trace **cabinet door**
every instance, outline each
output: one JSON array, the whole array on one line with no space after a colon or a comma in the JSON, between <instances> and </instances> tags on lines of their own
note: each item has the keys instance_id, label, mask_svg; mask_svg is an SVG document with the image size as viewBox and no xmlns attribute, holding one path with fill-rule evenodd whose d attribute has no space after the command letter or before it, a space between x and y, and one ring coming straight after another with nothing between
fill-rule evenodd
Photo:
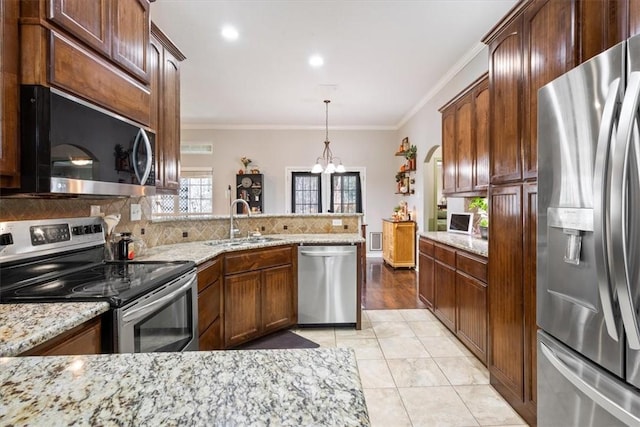
<instances>
[{"instance_id":1,"label":"cabinet door","mask_svg":"<svg viewBox=\"0 0 640 427\"><path fill-rule=\"evenodd\" d=\"M455 105L442 112L442 145L443 167L443 193L454 193L456 190L456 173L457 175L456 161L455 118Z\"/></svg>"},{"instance_id":2,"label":"cabinet door","mask_svg":"<svg viewBox=\"0 0 640 427\"><path fill-rule=\"evenodd\" d=\"M526 11L524 29L524 103L526 111L523 115L524 121L523 154L524 178L535 178L537 174L537 93L540 88L561 75L573 67L575 63L576 50L573 49L573 30L572 21L574 5L574 1L562 1L536 0Z\"/></svg>"},{"instance_id":3,"label":"cabinet door","mask_svg":"<svg viewBox=\"0 0 640 427\"><path fill-rule=\"evenodd\" d=\"M536 281L537 261L536 257L537 241L536 235L537 229L537 183L525 184L523 188L524 232L524 260L526 260L524 274L524 285L525 359L525 404L534 415L536 413L537 391L537 354L536 293Z\"/></svg>"},{"instance_id":4,"label":"cabinet door","mask_svg":"<svg viewBox=\"0 0 640 427\"><path fill-rule=\"evenodd\" d=\"M488 280L489 322L489 368L491 376L508 389L510 393L522 402L524 383L523 371L524 357L524 347L523 278L523 226L521 186L516 185L503 187L492 187L490 195L490 207L489 252L490 256ZM502 230L509 230L508 234Z\"/></svg>"},{"instance_id":5,"label":"cabinet door","mask_svg":"<svg viewBox=\"0 0 640 427\"><path fill-rule=\"evenodd\" d=\"M266 269L262 271L262 323L264 328L264 332L275 330L295 324L297 320L296 312L297 300L296 296L293 269L291 265L277 267Z\"/></svg>"},{"instance_id":6,"label":"cabinet door","mask_svg":"<svg viewBox=\"0 0 640 427\"><path fill-rule=\"evenodd\" d=\"M411 222L401 222L394 225L395 227L392 251L393 251L393 256L392 256L394 264L403 267L415 267L415 223Z\"/></svg>"},{"instance_id":7,"label":"cabinet door","mask_svg":"<svg viewBox=\"0 0 640 427\"><path fill-rule=\"evenodd\" d=\"M170 52L165 49L163 54L161 103L160 106L162 114L161 124L162 130L162 139L159 143L162 150L163 182L164 189L178 190L179 186L180 164L180 98L179 75L179 62Z\"/></svg>"},{"instance_id":8,"label":"cabinet door","mask_svg":"<svg viewBox=\"0 0 640 427\"><path fill-rule=\"evenodd\" d=\"M163 141L162 126L160 126L161 114L160 104L161 96L161 67L163 63L163 48L160 42L152 35L150 39L149 52L149 82L151 95L150 100L150 128L155 131L156 139L155 154L155 176L156 186L161 188L164 187L163 180L163 150L160 142Z\"/></svg>"},{"instance_id":9,"label":"cabinet door","mask_svg":"<svg viewBox=\"0 0 640 427\"><path fill-rule=\"evenodd\" d=\"M13 187L19 187L19 157L18 144L19 140L18 127L18 108L19 102L18 97L19 93L18 82L19 55L18 44L18 20L20 3L16 0L1 0L0 5L0 187L4 188Z\"/></svg>"},{"instance_id":10,"label":"cabinet door","mask_svg":"<svg viewBox=\"0 0 640 427\"><path fill-rule=\"evenodd\" d=\"M449 329L455 333L456 329L456 292L455 285L456 275L455 268L435 260L434 269L435 297L434 306L435 308L434 313Z\"/></svg>"},{"instance_id":11,"label":"cabinet door","mask_svg":"<svg viewBox=\"0 0 640 427\"><path fill-rule=\"evenodd\" d=\"M113 0L112 6L113 32L112 36L113 46L112 55L113 59L145 83L149 82L149 66L148 57L150 26L149 0Z\"/></svg>"},{"instance_id":12,"label":"cabinet door","mask_svg":"<svg viewBox=\"0 0 640 427\"><path fill-rule=\"evenodd\" d=\"M83 42L97 50L102 52L107 56L111 56L111 35L110 18L109 14L110 10L109 6L111 2L108 0L49 0L48 18Z\"/></svg>"},{"instance_id":13,"label":"cabinet door","mask_svg":"<svg viewBox=\"0 0 640 427\"><path fill-rule=\"evenodd\" d=\"M464 273L457 271L456 276L457 325L457 329L456 333L458 337L482 362L486 364L487 334L487 295L486 284Z\"/></svg>"},{"instance_id":14,"label":"cabinet door","mask_svg":"<svg viewBox=\"0 0 640 427\"><path fill-rule=\"evenodd\" d=\"M522 72L522 15L502 30L498 36L490 45L490 60L489 64L490 86L490 145L490 180L492 184L520 180L522 176L521 135L521 118L522 96L521 92Z\"/></svg>"},{"instance_id":15,"label":"cabinet door","mask_svg":"<svg viewBox=\"0 0 640 427\"><path fill-rule=\"evenodd\" d=\"M473 123L475 147L474 164L474 171L473 175L474 179L473 186L473 190L486 190L489 183L489 83L487 77L479 83L473 92Z\"/></svg>"},{"instance_id":16,"label":"cabinet door","mask_svg":"<svg viewBox=\"0 0 640 427\"><path fill-rule=\"evenodd\" d=\"M394 242L394 223L387 221L383 221L383 257L384 261L388 263L393 263L393 250L392 250Z\"/></svg>"},{"instance_id":17,"label":"cabinet door","mask_svg":"<svg viewBox=\"0 0 640 427\"><path fill-rule=\"evenodd\" d=\"M472 176L473 168L472 124L473 123L472 110L472 97L469 93L456 103L455 125L456 159L456 192L462 192L471 191L473 187L473 180Z\"/></svg>"},{"instance_id":18,"label":"cabinet door","mask_svg":"<svg viewBox=\"0 0 640 427\"><path fill-rule=\"evenodd\" d=\"M421 252L420 251L419 258L419 297L426 305L432 312L434 308L434 284L435 262L433 258Z\"/></svg>"},{"instance_id":19,"label":"cabinet door","mask_svg":"<svg viewBox=\"0 0 640 427\"><path fill-rule=\"evenodd\" d=\"M226 276L224 280L224 335L225 347L232 347L240 344L258 335L261 331L261 310L260 306L261 294L260 290L261 272L257 271Z\"/></svg>"}]
</instances>

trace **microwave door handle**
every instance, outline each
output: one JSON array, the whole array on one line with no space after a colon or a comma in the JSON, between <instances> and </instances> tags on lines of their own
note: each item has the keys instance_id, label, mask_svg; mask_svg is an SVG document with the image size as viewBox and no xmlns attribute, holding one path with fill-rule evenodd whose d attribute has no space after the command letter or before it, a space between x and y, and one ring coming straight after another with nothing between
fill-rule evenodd
<instances>
[{"instance_id":1,"label":"microwave door handle","mask_svg":"<svg viewBox=\"0 0 640 427\"><path fill-rule=\"evenodd\" d=\"M640 350L640 332L635 311L630 287L629 262L627 250L626 222L628 218L627 211L627 182L629 174L630 153L633 138L638 137L637 126L637 112L640 105L640 72L632 72L629 76L629 81L621 109L619 126L613 151L610 203L611 227L611 240L613 244L612 261L610 268L614 275L616 291L622 319L625 329L629 347L634 350Z\"/></svg>"},{"instance_id":2,"label":"microwave door handle","mask_svg":"<svg viewBox=\"0 0 640 427\"><path fill-rule=\"evenodd\" d=\"M620 87L620 78L616 78L609 86L606 101L604 106L598 138L594 171L594 233L596 257L595 257L598 280L598 287L606 328L609 336L617 342L620 338L614 314L614 297L612 293L611 276L608 261L610 259L609 212L607 208L607 187L609 183L611 168L609 168L611 144L612 139L615 135L615 123Z\"/></svg>"},{"instance_id":3,"label":"microwave door handle","mask_svg":"<svg viewBox=\"0 0 640 427\"><path fill-rule=\"evenodd\" d=\"M140 127L134 143L132 153L133 158L132 159L135 174L141 186L145 184L150 174L152 165L152 150L150 142L146 131ZM138 167L138 158L137 153L141 138L145 145L146 157L146 162L145 167L143 172L141 173Z\"/></svg>"},{"instance_id":4,"label":"microwave door handle","mask_svg":"<svg viewBox=\"0 0 640 427\"><path fill-rule=\"evenodd\" d=\"M585 370L585 363L576 358L570 358L560 353L556 353L543 342L539 342L541 352L543 357L568 381L575 387L590 398L595 403L607 411L616 418L628 425L640 425L640 419L632 413L619 405L619 399L613 399L609 396L601 392L597 387L597 383L593 383L582 375Z\"/></svg>"},{"instance_id":5,"label":"microwave door handle","mask_svg":"<svg viewBox=\"0 0 640 427\"><path fill-rule=\"evenodd\" d=\"M188 289L192 287L198 276L194 276L190 278L188 282L176 290L148 304L145 304L140 307L124 313L122 318L125 324L126 323L134 322L141 318L143 318L154 311L158 307L160 307L180 294L187 291Z\"/></svg>"}]
</instances>

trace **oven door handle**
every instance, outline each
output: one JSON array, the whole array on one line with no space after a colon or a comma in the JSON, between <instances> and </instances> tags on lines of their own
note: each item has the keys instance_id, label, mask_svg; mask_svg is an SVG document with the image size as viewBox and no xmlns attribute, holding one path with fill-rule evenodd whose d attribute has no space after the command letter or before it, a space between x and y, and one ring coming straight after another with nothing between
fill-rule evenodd
<instances>
[{"instance_id":1,"label":"oven door handle","mask_svg":"<svg viewBox=\"0 0 640 427\"><path fill-rule=\"evenodd\" d=\"M134 322L141 318L145 317L152 312L156 310L158 306L162 306L168 301L172 300L178 295L186 291L193 286L198 276L194 275L188 280L188 282L169 294L147 304L145 304L140 307L124 313L122 319L124 323Z\"/></svg>"}]
</instances>

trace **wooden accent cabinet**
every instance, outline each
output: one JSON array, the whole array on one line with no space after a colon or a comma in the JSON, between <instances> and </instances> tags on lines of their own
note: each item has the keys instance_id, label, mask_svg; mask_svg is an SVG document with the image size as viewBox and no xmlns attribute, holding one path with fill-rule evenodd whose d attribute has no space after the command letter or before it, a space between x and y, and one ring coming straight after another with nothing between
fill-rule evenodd
<instances>
[{"instance_id":1,"label":"wooden accent cabinet","mask_svg":"<svg viewBox=\"0 0 640 427\"><path fill-rule=\"evenodd\" d=\"M489 92L488 75L484 74L440 109L442 116L442 145L444 174L443 193L448 194L475 194L486 191L489 181Z\"/></svg>"},{"instance_id":2,"label":"wooden accent cabinet","mask_svg":"<svg viewBox=\"0 0 640 427\"><path fill-rule=\"evenodd\" d=\"M225 348L233 347L273 331L297 324L297 279L295 273L297 267L295 246L281 247L234 252L226 255L224 265L224 340Z\"/></svg>"},{"instance_id":3,"label":"wooden accent cabinet","mask_svg":"<svg viewBox=\"0 0 640 427\"><path fill-rule=\"evenodd\" d=\"M156 191L163 194L176 194L180 184L180 72L179 63L186 58L153 22L151 28L150 56L151 108L151 127L156 130Z\"/></svg>"},{"instance_id":4,"label":"wooden accent cabinet","mask_svg":"<svg viewBox=\"0 0 640 427\"><path fill-rule=\"evenodd\" d=\"M222 291L221 268L222 263L220 257L214 259L198 265L198 312L199 350L215 350L223 348L223 332L222 328L223 322L223 308Z\"/></svg>"},{"instance_id":5,"label":"wooden accent cabinet","mask_svg":"<svg viewBox=\"0 0 640 427\"><path fill-rule=\"evenodd\" d=\"M487 258L470 253L424 237L420 237L419 244L420 252L419 297L442 323L456 335L459 340L485 364L487 364L487 343L488 339L487 320L488 315L487 306L488 297L487 290Z\"/></svg>"},{"instance_id":6,"label":"wooden accent cabinet","mask_svg":"<svg viewBox=\"0 0 640 427\"><path fill-rule=\"evenodd\" d=\"M18 25L20 2L16 0L0 0L0 188L12 188L19 187L19 171L19 137L18 112L19 98L18 75L19 70Z\"/></svg>"},{"instance_id":7,"label":"wooden accent cabinet","mask_svg":"<svg viewBox=\"0 0 640 427\"><path fill-rule=\"evenodd\" d=\"M396 221L383 219L383 260L389 265L395 268L400 267L415 267L416 233L416 223L412 221Z\"/></svg>"},{"instance_id":8,"label":"wooden accent cabinet","mask_svg":"<svg viewBox=\"0 0 640 427\"><path fill-rule=\"evenodd\" d=\"M100 316L90 320L43 343L21 354L21 356L44 356L67 355L100 354L102 351L102 341L101 337L102 331L102 317Z\"/></svg>"}]
</instances>

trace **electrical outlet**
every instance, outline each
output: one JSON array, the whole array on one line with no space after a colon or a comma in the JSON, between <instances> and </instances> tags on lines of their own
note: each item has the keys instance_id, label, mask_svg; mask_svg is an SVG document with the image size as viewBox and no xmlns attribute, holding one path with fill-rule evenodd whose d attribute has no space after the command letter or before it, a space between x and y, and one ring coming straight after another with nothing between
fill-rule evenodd
<instances>
[{"instance_id":1,"label":"electrical outlet","mask_svg":"<svg viewBox=\"0 0 640 427\"><path fill-rule=\"evenodd\" d=\"M91 205L90 208L90 216L100 216L100 206L98 205Z\"/></svg>"},{"instance_id":2,"label":"electrical outlet","mask_svg":"<svg viewBox=\"0 0 640 427\"><path fill-rule=\"evenodd\" d=\"M335 226L341 226L342 224L342 219L333 219L332 221L332 225Z\"/></svg>"},{"instance_id":3,"label":"electrical outlet","mask_svg":"<svg viewBox=\"0 0 640 427\"><path fill-rule=\"evenodd\" d=\"M141 220L141 205L139 204L131 204L130 207L131 221L137 221Z\"/></svg>"}]
</instances>

